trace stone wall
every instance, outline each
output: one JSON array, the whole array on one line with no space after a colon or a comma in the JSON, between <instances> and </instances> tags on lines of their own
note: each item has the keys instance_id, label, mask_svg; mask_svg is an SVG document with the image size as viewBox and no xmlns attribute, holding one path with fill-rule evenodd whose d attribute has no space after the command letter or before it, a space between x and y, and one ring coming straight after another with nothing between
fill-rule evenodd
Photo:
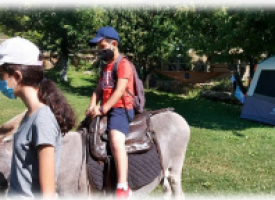
<instances>
[{"instance_id":1,"label":"stone wall","mask_svg":"<svg viewBox=\"0 0 275 200\"><path fill-rule=\"evenodd\" d=\"M97 58L94 53L93 55L91 52L87 52L89 53L85 53L69 54L69 57L71 65L78 67L81 63L85 65L90 65L92 66L97 59ZM43 65L45 69L50 69L54 67L58 61L59 59L59 57L57 53L53 53L45 52L43 54L44 59L43 60Z\"/></svg>"}]
</instances>

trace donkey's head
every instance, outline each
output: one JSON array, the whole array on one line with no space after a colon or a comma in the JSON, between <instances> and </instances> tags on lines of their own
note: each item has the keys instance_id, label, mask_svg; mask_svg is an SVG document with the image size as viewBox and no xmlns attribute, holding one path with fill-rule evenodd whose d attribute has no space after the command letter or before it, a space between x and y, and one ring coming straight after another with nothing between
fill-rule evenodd
<instances>
[{"instance_id":1,"label":"donkey's head","mask_svg":"<svg viewBox=\"0 0 275 200\"><path fill-rule=\"evenodd\" d=\"M8 178L10 174L11 165L12 147L12 141L14 133L16 132L26 112L21 113L23 114L18 115L7 122L0 126L0 195L5 193L7 191L8 187Z\"/></svg>"},{"instance_id":2,"label":"donkey's head","mask_svg":"<svg viewBox=\"0 0 275 200\"><path fill-rule=\"evenodd\" d=\"M8 188L8 180L7 179L1 171L0 173L0 194L1 194L5 193Z\"/></svg>"},{"instance_id":3,"label":"donkey's head","mask_svg":"<svg viewBox=\"0 0 275 200\"><path fill-rule=\"evenodd\" d=\"M21 114L18 115L7 122L0 126L0 142L10 140L13 136L13 135L17 130L20 124L26 113L26 111Z\"/></svg>"},{"instance_id":4,"label":"donkey's head","mask_svg":"<svg viewBox=\"0 0 275 200\"><path fill-rule=\"evenodd\" d=\"M12 148L12 140L7 141L5 138L5 141L0 142L0 196L4 194L8 188L8 177L10 176L11 166Z\"/></svg>"}]
</instances>

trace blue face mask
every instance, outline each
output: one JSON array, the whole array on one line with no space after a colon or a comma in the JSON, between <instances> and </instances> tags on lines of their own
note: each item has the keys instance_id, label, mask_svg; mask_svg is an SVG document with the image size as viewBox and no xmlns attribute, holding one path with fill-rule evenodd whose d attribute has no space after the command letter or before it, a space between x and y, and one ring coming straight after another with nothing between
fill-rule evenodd
<instances>
[{"instance_id":1,"label":"blue face mask","mask_svg":"<svg viewBox=\"0 0 275 200\"><path fill-rule=\"evenodd\" d=\"M0 91L7 97L11 99L16 99L16 97L14 95L14 88L8 88L7 83L8 82L4 80L0 80Z\"/></svg>"}]
</instances>

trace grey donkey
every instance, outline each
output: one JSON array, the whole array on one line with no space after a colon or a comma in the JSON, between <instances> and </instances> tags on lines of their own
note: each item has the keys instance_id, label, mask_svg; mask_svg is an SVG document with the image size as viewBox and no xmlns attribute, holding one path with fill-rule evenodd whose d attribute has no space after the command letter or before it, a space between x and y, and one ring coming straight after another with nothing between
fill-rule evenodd
<instances>
[{"instance_id":1,"label":"grey donkey","mask_svg":"<svg viewBox=\"0 0 275 200\"><path fill-rule=\"evenodd\" d=\"M164 169L154 181L149 184L144 186L139 189L134 191L134 196L146 195L153 191L161 183L164 192L164 196L168 197L172 195L181 199L183 198L182 184L181 177L188 143L190 136L190 129L188 124L184 118L177 113L169 111L152 116L151 121L159 143ZM68 132L62 139L62 146L60 166L57 185L57 191L60 196L92 196L99 193L92 188L87 179L86 158L86 153L84 139L86 137L77 132ZM24 112L4 124L0 128L0 185L0 191L3 191L7 188L10 171L12 148L12 138L25 114Z\"/></svg>"}]
</instances>

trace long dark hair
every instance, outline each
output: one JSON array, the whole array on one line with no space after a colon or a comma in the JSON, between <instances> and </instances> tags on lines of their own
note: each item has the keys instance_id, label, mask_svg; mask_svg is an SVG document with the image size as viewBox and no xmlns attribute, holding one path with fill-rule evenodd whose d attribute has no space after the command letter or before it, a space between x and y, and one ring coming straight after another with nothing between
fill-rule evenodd
<instances>
[{"instance_id":1,"label":"long dark hair","mask_svg":"<svg viewBox=\"0 0 275 200\"><path fill-rule=\"evenodd\" d=\"M20 84L27 86L39 87L39 91L38 96L39 100L49 106L55 117L58 123L62 133L66 133L75 126L76 118L74 112L71 106L67 101L62 92L58 89L53 81L44 78L43 66L31 66L12 64L5 64L1 66L3 66L3 70L7 72L7 73L11 75L17 70L21 72L22 76L22 80Z\"/></svg>"}]
</instances>

